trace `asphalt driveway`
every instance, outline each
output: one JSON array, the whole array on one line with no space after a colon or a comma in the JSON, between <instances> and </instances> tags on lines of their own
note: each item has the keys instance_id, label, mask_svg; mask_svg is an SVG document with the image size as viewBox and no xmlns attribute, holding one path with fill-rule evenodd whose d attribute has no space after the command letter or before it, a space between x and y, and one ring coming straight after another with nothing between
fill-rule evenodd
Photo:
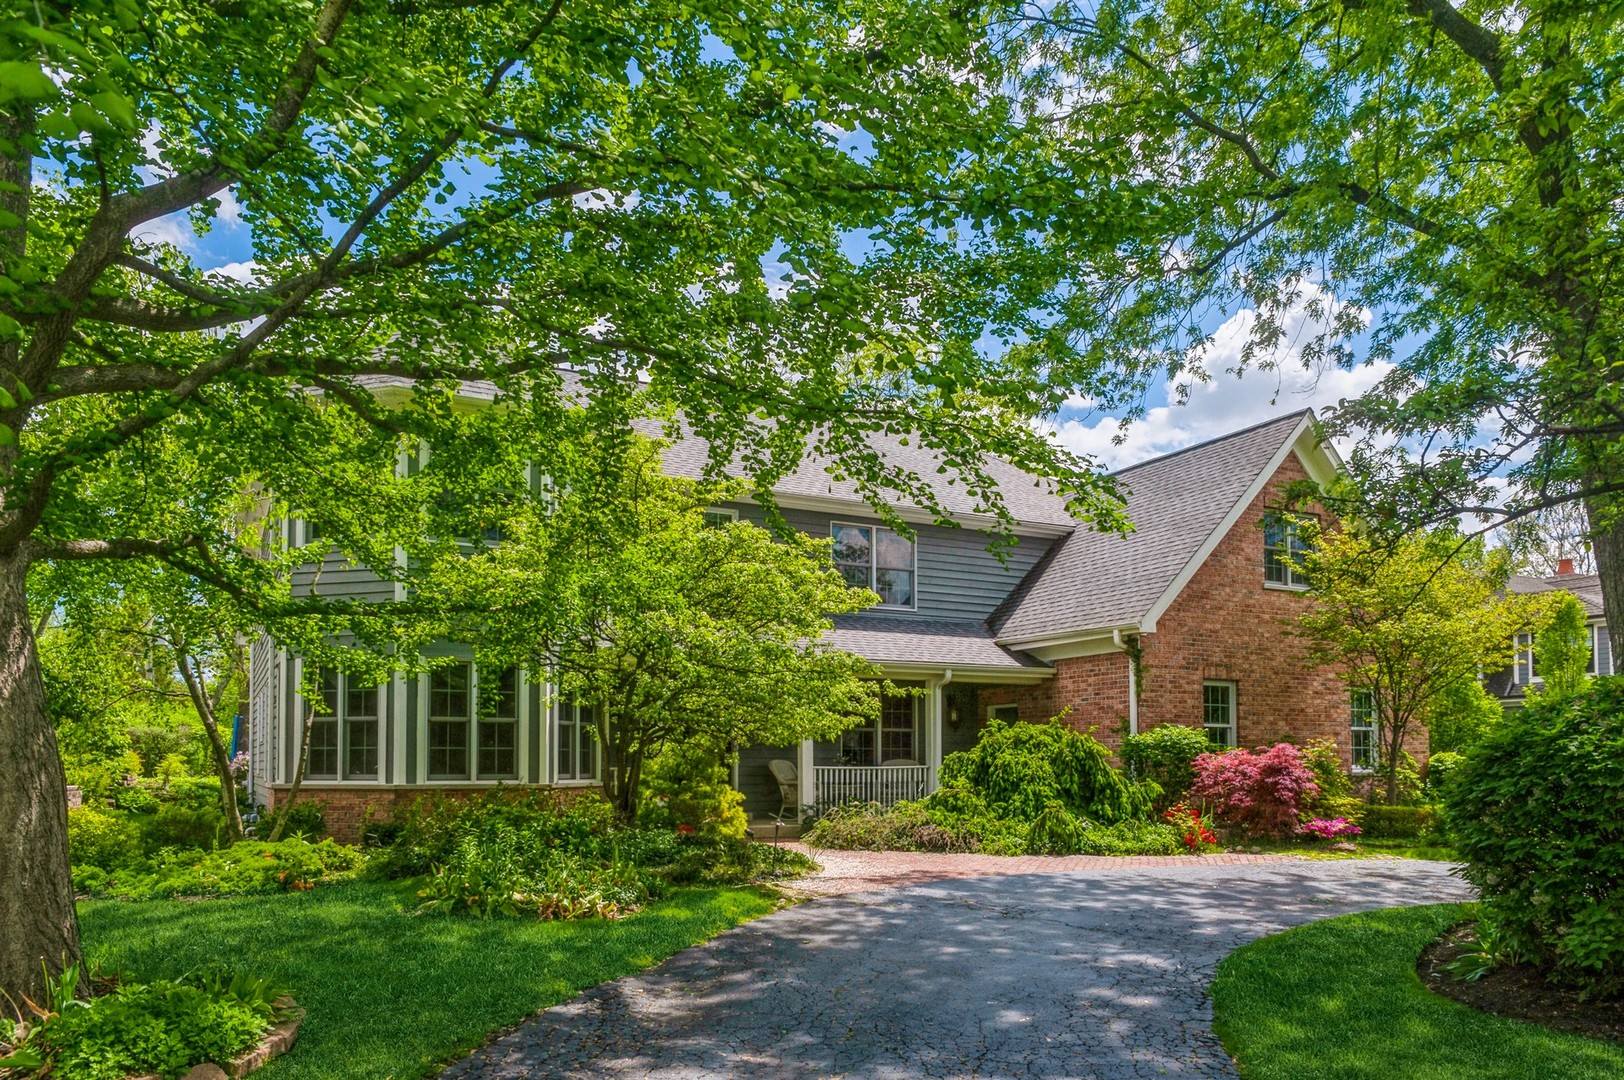
<instances>
[{"instance_id":1,"label":"asphalt driveway","mask_svg":"<svg viewBox=\"0 0 1624 1080\"><path fill-rule=\"evenodd\" d=\"M1207 986L1218 960L1243 943L1291 926L1357 910L1467 899L1470 891L1442 865L1404 859L1168 867L969 878L819 900L768 916L676 956L643 974L600 986L537 1016L444 1073L455 1078L582 1077L1224 1077L1236 1075L1212 1031Z\"/></svg>"}]
</instances>

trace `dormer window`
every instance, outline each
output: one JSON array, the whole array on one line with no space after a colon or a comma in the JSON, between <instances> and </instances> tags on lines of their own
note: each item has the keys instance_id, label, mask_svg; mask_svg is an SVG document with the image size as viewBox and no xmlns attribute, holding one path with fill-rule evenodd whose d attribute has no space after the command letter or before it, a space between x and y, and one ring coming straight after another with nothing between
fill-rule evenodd
<instances>
[{"instance_id":1,"label":"dormer window","mask_svg":"<svg viewBox=\"0 0 1624 1080\"><path fill-rule=\"evenodd\" d=\"M1264 518L1264 579L1266 585L1294 589L1307 589L1309 585L1303 570L1302 558L1309 547L1303 534L1304 527L1311 519L1301 515L1270 513Z\"/></svg>"},{"instance_id":2,"label":"dormer window","mask_svg":"<svg viewBox=\"0 0 1624 1080\"><path fill-rule=\"evenodd\" d=\"M880 596L882 606L913 609L915 605L915 544L895 531L884 527L835 522L831 526L834 565L852 587L870 589Z\"/></svg>"}]
</instances>

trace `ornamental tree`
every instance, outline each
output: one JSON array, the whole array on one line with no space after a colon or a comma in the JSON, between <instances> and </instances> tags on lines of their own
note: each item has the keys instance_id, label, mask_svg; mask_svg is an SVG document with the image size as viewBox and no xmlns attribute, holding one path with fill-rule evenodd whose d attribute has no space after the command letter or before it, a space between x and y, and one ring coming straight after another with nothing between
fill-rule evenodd
<instances>
[{"instance_id":1,"label":"ornamental tree","mask_svg":"<svg viewBox=\"0 0 1624 1080\"><path fill-rule=\"evenodd\" d=\"M1528 687L1529 697L1551 696L1558 698L1571 697L1581 692L1589 681L1587 673L1592 657L1587 611L1581 601L1570 593L1558 592L1552 597L1544 623L1533 639L1533 657L1542 683Z\"/></svg>"},{"instance_id":2,"label":"ornamental tree","mask_svg":"<svg viewBox=\"0 0 1624 1080\"><path fill-rule=\"evenodd\" d=\"M1218 819L1260 836L1283 837L1294 833L1301 813L1320 791L1312 770L1297 747L1285 742L1253 751L1239 749L1201 754L1193 763L1194 778L1189 796L1206 804Z\"/></svg>"},{"instance_id":3,"label":"ornamental tree","mask_svg":"<svg viewBox=\"0 0 1624 1080\"><path fill-rule=\"evenodd\" d=\"M257 491L273 513L316 521L343 557L403 578L425 536L421 483L396 468L426 440L466 520L501 500L508 481L481 467L451 387L475 379L515 413L557 404L561 362L580 368L598 427L622 427L640 377L653 401L710 440L718 466L737 457L765 491L815 443L873 498L892 490L939 510L925 479L887 466L866 436L909 433L995 513L1001 504L982 462L989 451L1048 478L1082 515L1120 526L1120 506L1079 460L1060 453L1027 422L1070 392L1030 364L984 356L977 341L1030 335L1051 283L1037 239L1056 201L1029 183L1034 142L1014 129L1025 120L987 93L999 60L975 46L974 8L950 14L894 0L776 5L315 0L38 0L0 16L0 822L0 989L38 997L42 978L78 956L65 838L65 802L28 613L27 571L42 560L149 560L178 570L250 609L316 618L336 605L290 593L261 550L224 525L223 503ZM248 230L251 259L213 270L190 247L161 240L186 228ZM387 638L393 605L342 613L354 632ZM547 455L550 428L539 423L532 461L561 478L570 463ZM173 440L178 453L149 454L153 440ZM383 381L403 400L380 408Z\"/></svg>"},{"instance_id":4,"label":"ornamental tree","mask_svg":"<svg viewBox=\"0 0 1624 1080\"><path fill-rule=\"evenodd\" d=\"M1379 773L1388 803L1399 798L1399 773L1407 738L1424 723L1431 709L1461 699L1462 684L1479 680L1482 672L1504 669L1512 660L1517 635L1537 627L1547 616L1550 598L1503 593L1510 567L1506 553L1440 530L1388 541L1348 528L1318 533L1302 560L1316 603L1298 618L1297 631L1307 639L1311 658L1335 669L1352 692L1369 695L1378 728Z\"/></svg>"},{"instance_id":5,"label":"ornamental tree","mask_svg":"<svg viewBox=\"0 0 1624 1080\"><path fill-rule=\"evenodd\" d=\"M1327 433L1356 442L1348 463L1365 480L1348 515L1399 531L1481 513L1489 525L1524 519L1569 502L1585 506L1616 654L1624 646L1624 370L1617 362L1624 342L1624 81L1616 76L1624 35L1617 5L1545 0L1068 0L1024 6L999 22L999 41L1022 66L1011 94L1052 125L1057 166L1083 196L1050 240L1077 270L1060 329L1029 348L1063 340L1077 357L1057 360L1060 371L1108 365L1120 373L1115 399L1133 406L1147 378L1201 379L1212 356L1207 312L1254 308L1239 366L1268 367L1287 355L1313 369L1376 363L1382 377L1371 391L1330 411Z\"/></svg>"},{"instance_id":6,"label":"ornamental tree","mask_svg":"<svg viewBox=\"0 0 1624 1080\"><path fill-rule=\"evenodd\" d=\"M742 492L735 486L704 485L662 475L659 443L610 437L583 448L600 468L598 475L506 519L502 543L465 555L453 555L425 574L420 593L454 615L444 627L447 637L473 644L479 663L547 672L566 700L594 706L605 796L624 820L636 820L645 761L666 747L782 744L835 736L859 720L876 715L883 684L871 663L825 644L831 615L858 611L878 601L872 592L850 588L833 564L829 541L786 530L781 536L746 521L707 527L703 509Z\"/></svg>"}]
</instances>

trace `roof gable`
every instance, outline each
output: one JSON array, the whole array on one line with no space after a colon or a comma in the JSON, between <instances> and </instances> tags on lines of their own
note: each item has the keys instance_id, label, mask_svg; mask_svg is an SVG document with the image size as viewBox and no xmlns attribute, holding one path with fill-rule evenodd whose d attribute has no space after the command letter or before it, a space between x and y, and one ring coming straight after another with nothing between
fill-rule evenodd
<instances>
[{"instance_id":1,"label":"roof gable","mask_svg":"<svg viewBox=\"0 0 1624 1080\"><path fill-rule=\"evenodd\" d=\"M1049 637L1133 627L1149 629L1286 458L1306 438L1314 441L1312 412L1304 410L1122 470L1116 476L1128 493L1126 511L1136 530L1124 536L1080 528L1057 545L993 615L992 626L1002 642L1033 642ZM1309 472L1335 471L1336 461L1330 455Z\"/></svg>"}]
</instances>

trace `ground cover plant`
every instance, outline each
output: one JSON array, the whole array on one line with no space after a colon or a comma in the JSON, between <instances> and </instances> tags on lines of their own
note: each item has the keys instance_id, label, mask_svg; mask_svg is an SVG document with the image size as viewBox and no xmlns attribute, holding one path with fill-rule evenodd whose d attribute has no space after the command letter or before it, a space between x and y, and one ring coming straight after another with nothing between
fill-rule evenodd
<instances>
[{"instance_id":1,"label":"ground cover plant","mask_svg":"<svg viewBox=\"0 0 1624 1080\"><path fill-rule=\"evenodd\" d=\"M21 1020L10 1018L0 1021L0 1069L19 1077L49 1076L58 1080L119 1080L128 1076L155 1073L165 1077L177 1076L199 1063L225 1063L253 1046L283 1011L284 997L268 980L216 974L193 974L145 982L99 977L85 978L79 966L71 964L60 978L50 981L43 1002L29 1002Z\"/></svg>"},{"instance_id":2,"label":"ground cover plant","mask_svg":"<svg viewBox=\"0 0 1624 1080\"><path fill-rule=\"evenodd\" d=\"M1470 906L1438 905L1341 916L1264 938L1235 951L1220 964L1212 988L1215 1031L1247 1080L1298 1080L1307 1076L1329 1080L1519 1080L1540 1075L1566 1080L1604 1080L1624 1074L1624 1046L1556 1032L1479 1012L1430 992L1415 974L1416 959L1427 945L1470 913Z\"/></svg>"},{"instance_id":3,"label":"ground cover plant","mask_svg":"<svg viewBox=\"0 0 1624 1080\"><path fill-rule=\"evenodd\" d=\"M1624 816L1619 812L1624 789L1624 678L1598 678L1570 699L1546 694L1467 751L1446 788L1448 820L1464 865L1463 873L1483 894L1484 914L1504 943L1504 952L1601 997L1624 993Z\"/></svg>"},{"instance_id":4,"label":"ground cover plant","mask_svg":"<svg viewBox=\"0 0 1624 1080\"><path fill-rule=\"evenodd\" d=\"M777 900L752 889L700 888L678 890L623 919L558 921L413 916L419 903L413 883L364 883L283 895L224 899L202 904L162 901L136 904L97 902L80 905L87 952L108 968L141 972L145 978L177 978L188 971L224 964L257 973L288 989L308 1014L293 1052L271 1062L261 1074L269 1080L360 1080L424 1076L497 1030L581 990L638 970L737 924L772 910Z\"/></svg>"}]
</instances>

